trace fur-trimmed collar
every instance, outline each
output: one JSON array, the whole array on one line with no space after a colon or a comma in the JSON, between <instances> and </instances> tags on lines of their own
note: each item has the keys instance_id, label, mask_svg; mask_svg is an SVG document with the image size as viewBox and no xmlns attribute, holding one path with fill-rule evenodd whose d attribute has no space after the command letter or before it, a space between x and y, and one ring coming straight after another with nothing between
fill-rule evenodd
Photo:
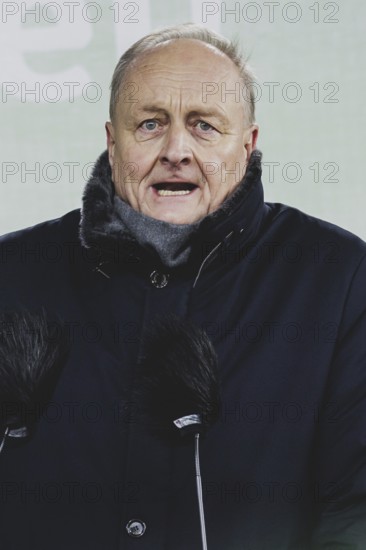
<instances>
[{"instance_id":1,"label":"fur-trimmed collar","mask_svg":"<svg viewBox=\"0 0 366 550\"><path fill-rule=\"evenodd\" d=\"M115 191L111 176L111 170L108 158L108 152L104 151L97 160L90 178L85 187L83 194L80 227L80 239L83 246L88 248L97 247L102 251L111 251L117 246L133 244L138 245L121 218L121 212L115 206ZM250 157L245 175L235 192L223 203L219 209L202 219L199 223L198 238L195 238L195 242L220 241L235 230L244 228L248 230L249 222L255 215L255 211L263 201L263 191L260 179L261 173L261 151L255 150Z\"/></svg>"}]
</instances>

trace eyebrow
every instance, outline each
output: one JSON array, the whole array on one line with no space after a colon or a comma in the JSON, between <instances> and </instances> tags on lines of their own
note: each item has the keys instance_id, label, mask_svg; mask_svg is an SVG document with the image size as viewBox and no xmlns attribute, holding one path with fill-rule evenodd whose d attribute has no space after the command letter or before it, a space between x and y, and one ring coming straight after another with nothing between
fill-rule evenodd
<instances>
[{"instance_id":1,"label":"eyebrow","mask_svg":"<svg viewBox=\"0 0 366 550\"><path fill-rule=\"evenodd\" d=\"M228 124L229 121L226 116L215 110L209 109L211 110L199 108L191 110L188 114L188 117L194 116L213 117L218 119L224 124ZM141 107L141 111L147 113L160 113L166 116L170 116L167 110L163 108L153 104L149 104Z\"/></svg>"}]
</instances>

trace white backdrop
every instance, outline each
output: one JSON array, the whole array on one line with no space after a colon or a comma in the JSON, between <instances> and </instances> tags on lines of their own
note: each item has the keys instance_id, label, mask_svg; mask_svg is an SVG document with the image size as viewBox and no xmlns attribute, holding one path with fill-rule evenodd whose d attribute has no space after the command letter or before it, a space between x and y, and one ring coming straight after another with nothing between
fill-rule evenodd
<instances>
[{"instance_id":1,"label":"white backdrop","mask_svg":"<svg viewBox=\"0 0 366 550\"><path fill-rule=\"evenodd\" d=\"M93 163L105 146L104 124L108 117L109 83L117 59L126 48L149 31L176 23L190 21L204 24L230 38L238 38L257 76L257 120L260 126L259 148L264 152L264 184L266 200L286 203L351 230L366 240L366 217L363 212L366 193L363 178L364 149L366 129L364 104L366 43L364 28L366 6L364 0L351 0L347 2L307 1L204 2L199 0L138 0L133 2L43 1L2 2L0 38L1 60L1 127L0 234L56 217L80 205L81 193Z\"/></svg>"}]
</instances>

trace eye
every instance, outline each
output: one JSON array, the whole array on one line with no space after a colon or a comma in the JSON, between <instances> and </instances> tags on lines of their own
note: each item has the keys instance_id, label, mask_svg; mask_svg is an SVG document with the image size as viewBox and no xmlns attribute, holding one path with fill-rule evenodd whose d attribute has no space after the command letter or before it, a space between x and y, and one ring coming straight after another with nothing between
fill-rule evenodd
<instances>
[{"instance_id":1,"label":"eye","mask_svg":"<svg viewBox=\"0 0 366 550\"><path fill-rule=\"evenodd\" d=\"M142 122L139 127L143 129L143 130L152 131L156 130L158 125L157 121L153 119L149 119Z\"/></svg>"},{"instance_id":2,"label":"eye","mask_svg":"<svg viewBox=\"0 0 366 550\"><path fill-rule=\"evenodd\" d=\"M216 129L213 126L208 123L204 121L198 121L197 125L201 131L202 130L205 134L206 133Z\"/></svg>"}]
</instances>

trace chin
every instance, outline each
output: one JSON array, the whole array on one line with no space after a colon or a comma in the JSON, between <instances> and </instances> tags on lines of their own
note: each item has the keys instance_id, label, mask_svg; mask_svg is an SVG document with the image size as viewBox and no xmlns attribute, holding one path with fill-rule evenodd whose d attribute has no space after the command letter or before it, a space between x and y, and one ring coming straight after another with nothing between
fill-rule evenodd
<instances>
[{"instance_id":1,"label":"chin","mask_svg":"<svg viewBox=\"0 0 366 550\"><path fill-rule=\"evenodd\" d=\"M159 218L162 221L164 221L171 224L182 225L192 224L197 220L190 219L189 217L185 217L173 215L169 216L163 216Z\"/></svg>"},{"instance_id":2,"label":"chin","mask_svg":"<svg viewBox=\"0 0 366 550\"><path fill-rule=\"evenodd\" d=\"M158 220L166 222L171 224L182 225L193 224L201 218L197 216L192 216L192 213L182 214L172 211L174 212L169 212L149 213L150 216Z\"/></svg>"}]
</instances>

